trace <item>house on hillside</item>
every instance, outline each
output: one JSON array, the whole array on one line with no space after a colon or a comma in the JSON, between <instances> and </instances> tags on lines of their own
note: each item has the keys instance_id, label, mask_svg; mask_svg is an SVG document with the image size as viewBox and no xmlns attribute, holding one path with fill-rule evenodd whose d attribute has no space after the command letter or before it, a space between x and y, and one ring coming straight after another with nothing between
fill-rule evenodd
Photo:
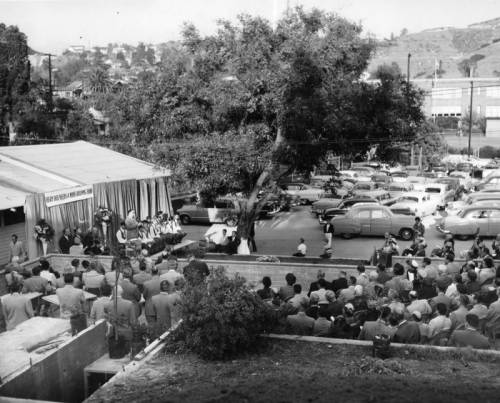
<instances>
[{"instance_id":1,"label":"house on hillside","mask_svg":"<svg viewBox=\"0 0 500 403\"><path fill-rule=\"evenodd\" d=\"M83 81L77 80L64 87L56 88L53 93L54 97L59 98L63 98L70 99L79 98L82 96L84 87Z\"/></svg>"}]
</instances>

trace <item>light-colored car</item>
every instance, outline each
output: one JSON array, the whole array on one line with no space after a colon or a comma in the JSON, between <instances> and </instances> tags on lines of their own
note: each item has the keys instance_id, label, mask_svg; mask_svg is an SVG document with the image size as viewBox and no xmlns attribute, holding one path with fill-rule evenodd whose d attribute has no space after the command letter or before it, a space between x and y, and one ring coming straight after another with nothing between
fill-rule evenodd
<instances>
[{"instance_id":1,"label":"light-colored car","mask_svg":"<svg viewBox=\"0 0 500 403\"><path fill-rule=\"evenodd\" d=\"M449 184L434 183L430 183L425 186L424 192L428 194L432 200L434 200L437 204L437 209L444 209L449 201L455 200L454 199L455 192L451 190Z\"/></svg>"},{"instance_id":2,"label":"light-colored car","mask_svg":"<svg viewBox=\"0 0 500 403\"><path fill-rule=\"evenodd\" d=\"M366 204L371 203L376 204L380 204L378 200L370 197L362 196L364 197L355 197L344 199L338 206L332 207L325 209L322 213L318 215L319 222L320 226L325 224L335 216L342 215L346 214L353 206L360 204Z\"/></svg>"},{"instance_id":3,"label":"light-colored car","mask_svg":"<svg viewBox=\"0 0 500 403\"><path fill-rule=\"evenodd\" d=\"M179 216L182 224L187 225L193 223L222 223L230 225L233 225L236 219L239 210L237 204L234 200L228 199L218 199L212 204L206 204L202 203L185 205L176 211Z\"/></svg>"},{"instance_id":4,"label":"light-colored car","mask_svg":"<svg viewBox=\"0 0 500 403\"><path fill-rule=\"evenodd\" d=\"M406 209L412 214L416 216L421 217L432 215L436 210L438 205L436 201L432 199L429 194L422 192L409 192L405 194L400 196L393 202L387 205L391 207L391 210L402 211Z\"/></svg>"},{"instance_id":5,"label":"light-colored car","mask_svg":"<svg viewBox=\"0 0 500 403\"><path fill-rule=\"evenodd\" d=\"M447 215L455 215L462 210L478 202L493 202L497 201L500 202L500 192L496 193L480 192L470 194L463 200L451 201L447 203L446 209Z\"/></svg>"},{"instance_id":6,"label":"light-colored car","mask_svg":"<svg viewBox=\"0 0 500 403\"><path fill-rule=\"evenodd\" d=\"M319 200L324 195L325 191L322 189L315 188L311 186L307 185L303 183L288 183L283 186L283 190L288 194L292 196L296 196L300 199L302 203L309 204L313 203L315 201Z\"/></svg>"},{"instance_id":7,"label":"light-colored car","mask_svg":"<svg viewBox=\"0 0 500 403\"><path fill-rule=\"evenodd\" d=\"M458 214L444 217L436 227L440 232L453 235L460 239L467 239L478 234L482 236L495 236L500 233L500 207L488 206L471 206L464 209Z\"/></svg>"},{"instance_id":8,"label":"light-colored car","mask_svg":"<svg viewBox=\"0 0 500 403\"><path fill-rule=\"evenodd\" d=\"M406 240L411 240L413 237L413 231L414 217L405 215L395 215L388 207L375 204L362 204L353 206L345 215L335 217L330 221L334 228L334 233L342 237L347 238L358 235L375 236L383 236L386 232Z\"/></svg>"},{"instance_id":9,"label":"light-colored car","mask_svg":"<svg viewBox=\"0 0 500 403\"><path fill-rule=\"evenodd\" d=\"M400 182L393 182L388 186L387 190L391 197L392 198L396 198L408 192L410 192L414 190L414 186L412 183Z\"/></svg>"},{"instance_id":10,"label":"light-colored car","mask_svg":"<svg viewBox=\"0 0 500 403\"><path fill-rule=\"evenodd\" d=\"M409 175L407 172L403 171L393 171L395 172L391 172L391 177L393 178L393 182L407 182L407 179Z\"/></svg>"},{"instance_id":11,"label":"light-colored car","mask_svg":"<svg viewBox=\"0 0 500 403\"><path fill-rule=\"evenodd\" d=\"M473 186L474 182L470 176L469 173L461 171L452 171L448 176L448 177L453 178L457 178L462 186L467 190L470 190Z\"/></svg>"}]
</instances>

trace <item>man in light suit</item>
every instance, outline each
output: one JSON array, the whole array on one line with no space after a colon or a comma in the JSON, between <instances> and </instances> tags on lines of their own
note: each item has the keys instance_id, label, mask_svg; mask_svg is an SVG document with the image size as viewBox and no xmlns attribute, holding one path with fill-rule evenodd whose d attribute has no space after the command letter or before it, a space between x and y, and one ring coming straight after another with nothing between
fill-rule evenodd
<instances>
[{"instance_id":1,"label":"man in light suit","mask_svg":"<svg viewBox=\"0 0 500 403\"><path fill-rule=\"evenodd\" d=\"M63 275L65 286L56 290L56 294L58 298L60 307L60 317L63 319L70 319L72 330L72 335L76 334L87 327L86 315L84 307L85 307L85 298L83 290L73 287L74 277L73 273L66 273Z\"/></svg>"},{"instance_id":2,"label":"man in light suit","mask_svg":"<svg viewBox=\"0 0 500 403\"><path fill-rule=\"evenodd\" d=\"M180 301L180 296L176 293L169 294L169 291L173 291L173 286L167 280L163 280L160 285L161 291L159 294L152 297L152 303L155 314L156 324L161 333L171 328L172 324L172 317L176 317L176 310L178 310Z\"/></svg>"},{"instance_id":3,"label":"man in light suit","mask_svg":"<svg viewBox=\"0 0 500 403\"><path fill-rule=\"evenodd\" d=\"M34 316L32 305L30 299L26 296L21 294L22 287L22 283L18 282L13 282L10 286L10 294L5 295L1 299L2 312L6 323L6 330L12 330L19 324L29 319Z\"/></svg>"}]
</instances>

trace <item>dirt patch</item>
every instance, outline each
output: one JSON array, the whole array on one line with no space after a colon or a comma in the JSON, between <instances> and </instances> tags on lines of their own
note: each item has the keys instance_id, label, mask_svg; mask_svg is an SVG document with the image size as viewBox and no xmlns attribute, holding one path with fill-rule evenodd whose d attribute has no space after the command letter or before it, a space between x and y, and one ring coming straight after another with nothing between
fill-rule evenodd
<instances>
[{"instance_id":1,"label":"dirt patch","mask_svg":"<svg viewBox=\"0 0 500 403\"><path fill-rule=\"evenodd\" d=\"M90 402L132 401L137 402L328 402L336 401L351 402L466 402L470 401L497 402L500 391L500 364L496 362L473 361L473 355L460 356L457 360L436 355L436 359L409 354L383 361L370 358L370 348L289 341L269 340L260 353L225 362L205 362L192 355L163 354L158 357L120 383L116 382L107 385L91 397Z\"/></svg>"}]
</instances>

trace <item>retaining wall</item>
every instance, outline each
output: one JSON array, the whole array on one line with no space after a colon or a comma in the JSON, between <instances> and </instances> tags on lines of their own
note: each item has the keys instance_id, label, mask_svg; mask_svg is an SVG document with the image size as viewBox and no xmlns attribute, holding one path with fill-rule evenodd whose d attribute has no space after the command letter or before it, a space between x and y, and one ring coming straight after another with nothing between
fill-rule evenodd
<instances>
[{"instance_id":1,"label":"retaining wall","mask_svg":"<svg viewBox=\"0 0 500 403\"><path fill-rule=\"evenodd\" d=\"M6 379L4 384L0 385L0 396L14 397L18 398L67 402L81 402L84 398L84 368L107 352L107 345L105 337L106 327L106 322L102 320L91 326L66 342L42 360L28 368L20 371Z\"/></svg>"}]
</instances>

